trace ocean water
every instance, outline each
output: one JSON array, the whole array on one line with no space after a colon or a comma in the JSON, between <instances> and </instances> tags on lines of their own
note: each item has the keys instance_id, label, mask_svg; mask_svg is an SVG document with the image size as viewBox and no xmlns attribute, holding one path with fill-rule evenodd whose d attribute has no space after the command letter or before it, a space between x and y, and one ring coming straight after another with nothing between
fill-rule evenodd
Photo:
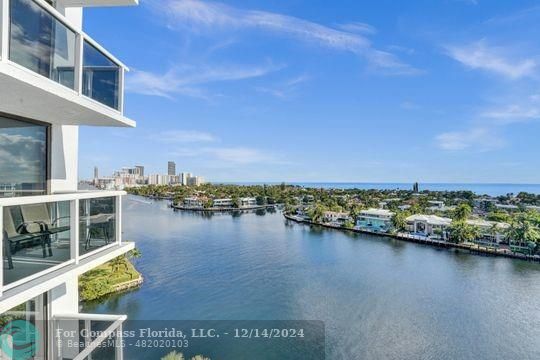
<instances>
[{"instance_id":1,"label":"ocean water","mask_svg":"<svg viewBox=\"0 0 540 360\"><path fill-rule=\"evenodd\" d=\"M526 192L534 194L540 194L540 184L509 184L453 183L420 183L420 190L441 191L471 191L479 195L500 196L510 194L517 194L521 192ZM357 183L323 182L297 182L295 183L286 183L310 188L341 189L360 189L367 190L371 189L382 190L412 190L414 183ZM260 185L264 184L263 182L241 183L235 184L244 185ZM280 183L266 183L275 185Z\"/></svg>"},{"instance_id":2,"label":"ocean water","mask_svg":"<svg viewBox=\"0 0 540 360\"><path fill-rule=\"evenodd\" d=\"M355 234L292 223L284 219L281 213L205 214L172 211L163 200L146 203L124 199L124 239L135 241L143 254L137 265L144 275L145 283L141 289L83 306L85 312L126 314L133 320L319 320L324 322L326 330L326 358L330 360L379 359L468 359L475 360L540 359L540 265L516 260L478 256L403 242L383 237ZM126 348L126 359L160 359L167 350ZM223 359L217 346L209 345L203 348L187 349L186 354L204 353L214 360ZM275 359L275 353L268 352L242 353L233 359ZM293 359L308 359L302 354L293 353Z\"/></svg>"}]
</instances>

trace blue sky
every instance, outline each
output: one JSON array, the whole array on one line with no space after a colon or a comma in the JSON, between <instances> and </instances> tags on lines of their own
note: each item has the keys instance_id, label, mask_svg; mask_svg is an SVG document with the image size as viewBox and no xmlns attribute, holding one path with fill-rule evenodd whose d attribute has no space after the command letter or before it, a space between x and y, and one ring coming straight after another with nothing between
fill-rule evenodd
<instances>
[{"instance_id":1,"label":"blue sky","mask_svg":"<svg viewBox=\"0 0 540 360\"><path fill-rule=\"evenodd\" d=\"M540 120L540 6L531 1L464 0L416 1L302 0L272 1L250 0L217 2L186 0L142 1L138 8L85 9L85 31L132 68L127 78L126 115L138 122L137 129L81 128L80 176L89 179L96 164L104 176L122 166L145 164L148 173L166 173L168 160L175 160L178 170L201 174L211 181L462 182L540 183Z\"/></svg>"}]
</instances>

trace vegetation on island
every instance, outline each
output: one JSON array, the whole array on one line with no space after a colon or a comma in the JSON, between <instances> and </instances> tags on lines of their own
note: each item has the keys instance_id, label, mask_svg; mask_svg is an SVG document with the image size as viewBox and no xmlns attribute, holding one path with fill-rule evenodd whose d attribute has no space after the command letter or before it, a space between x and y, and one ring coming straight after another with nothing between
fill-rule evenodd
<instances>
[{"instance_id":1,"label":"vegetation on island","mask_svg":"<svg viewBox=\"0 0 540 360\"><path fill-rule=\"evenodd\" d=\"M93 301L115 292L122 285L132 281L141 279L142 275L135 269L134 262L141 257L141 253L137 248L125 254L118 257L94 269L87 272L79 277L79 292L81 301Z\"/></svg>"},{"instance_id":2,"label":"vegetation on island","mask_svg":"<svg viewBox=\"0 0 540 360\"><path fill-rule=\"evenodd\" d=\"M162 360L185 360L185 358L183 354L175 351L170 353L161 359ZM192 360L210 360L210 358L205 357L201 355L198 355L191 358L189 359Z\"/></svg>"},{"instance_id":3,"label":"vegetation on island","mask_svg":"<svg viewBox=\"0 0 540 360\"><path fill-rule=\"evenodd\" d=\"M392 212L392 232L403 232L407 230L407 218L416 214L429 214L452 219L451 225L448 229L449 241L456 243L472 242L480 236L480 228L467 220L477 219L506 224L503 235L511 240L514 245L531 249L531 253L537 253L540 247L540 195L526 193L510 194L494 197L476 194L470 191L444 191L382 190L310 188L283 184L276 185L230 185L206 184L202 186L144 186L126 189L130 194L170 199L176 204L182 204L185 198L199 198L205 207L211 207L214 199L232 199L235 206L238 207L238 200L245 197L257 198L257 204L266 205L279 204L283 206L286 214L295 214L300 208L303 214L313 222L320 223L328 221L325 217L328 212L342 213L348 215L341 225L345 228L354 228L361 211L372 208L383 208ZM494 225L492 234L504 231ZM437 201L445 205L439 208L432 205Z\"/></svg>"}]
</instances>

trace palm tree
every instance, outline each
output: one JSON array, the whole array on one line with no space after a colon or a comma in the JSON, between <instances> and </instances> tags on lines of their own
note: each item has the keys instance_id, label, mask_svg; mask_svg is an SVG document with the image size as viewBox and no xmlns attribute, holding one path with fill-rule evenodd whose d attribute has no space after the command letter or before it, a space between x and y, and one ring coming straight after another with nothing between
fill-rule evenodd
<instances>
[{"instance_id":1,"label":"palm tree","mask_svg":"<svg viewBox=\"0 0 540 360\"><path fill-rule=\"evenodd\" d=\"M450 240L455 243L471 242L477 239L482 235L479 228L473 225L468 224L466 221L453 221L450 227Z\"/></svg>"},{"instance_id":2,"label":"palm tree","mask_svg":"<svg viewBox=\"0 0 540 360\"><path fill-rule=\"evenodd\" d=\"M520 213L514 218L509 227L506 234L510 242L514 242L521 246L526 246L530 243L536 244L540 243L540 232L538 228L535 224L535 220L530 214L526 213Z\"/></svg>"},{"instance_id":3,"label":"palm tree","mask_svg":"<svg viewBox=\"0 0 540 360\"><path fill-rule=\"evenodd\" d=\"M453 215L453 219L457 221L466 221L470 217L472 213L472 209L470 205L465 203L461 204L454 210Z\"/></svg>"},{"instance_id":4,"label":"palm tree","mask_svg":"<svg viewBox=\"0 0 540 360\"><path fill-rule=\"evenodd\" d=\"M129 266L127 262L128 261L126 255L122 255L117 257L110 261L110 265L113 273L115 274L119 274L121 269L123 268L125 272L129 272Z\"/></svg>"},{"instance_id":5,"label":"palm tree","mask_svg":"<svg viewBox=\"0 0 540 360\"><path fill-rule=\"evenodd\" d=\"M317 223L317 222L321 222L324 216L325 210L324 206L320 204L316 204L315 206L311 207L308 211L308 216L310 217L311 221Z\"/></svg>"},{"instance_id":6,"label":"palm tree","mask_svg":"<svg viewBox=\"0 0 540 360\"><path fill-rule=\"evenodd\" d=\"M391 220L393 226L396 231L405 231L407 227L407 219L406 221L407 216L405 212L397 211L393 216Z\"/></svg>"}]
</instances>

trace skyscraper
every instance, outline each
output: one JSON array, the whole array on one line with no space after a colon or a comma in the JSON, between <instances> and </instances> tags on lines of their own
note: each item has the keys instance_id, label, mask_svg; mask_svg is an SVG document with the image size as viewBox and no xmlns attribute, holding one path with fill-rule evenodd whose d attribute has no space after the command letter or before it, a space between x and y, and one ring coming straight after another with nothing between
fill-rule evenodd
<instances>
[{"instance_id":1,"label":"skyscraper","mask_svg":"<svg viewBox=\"0 0 540 360\"><path fill-rule=\"evenodd\" d=\"M136 175L138 175L140 177L144 177L145 170L144 166L135 166L136 171Z\"/></svg>"},{"instance_id":2,"label":"skyscraper","mask_svg":"<svg viewBox=\"0 0 540 360\"><path fill-rule=\"evenodd\" d=\"M176 166L175 162L171 161L169 161L168 164L168 175L173 176L177 175L176 174Z\"/></svg>"},{"instance_id":3,"label":"skyscraper","mask_svg":"<svg viewBox=\"0 0 540 360\"><path fill-rule=\"evenodd\" d=\"M94 168L94 179L98 179L99 177L99 170L97 166L95 167Z\"/></svg>"}]
</instances>

